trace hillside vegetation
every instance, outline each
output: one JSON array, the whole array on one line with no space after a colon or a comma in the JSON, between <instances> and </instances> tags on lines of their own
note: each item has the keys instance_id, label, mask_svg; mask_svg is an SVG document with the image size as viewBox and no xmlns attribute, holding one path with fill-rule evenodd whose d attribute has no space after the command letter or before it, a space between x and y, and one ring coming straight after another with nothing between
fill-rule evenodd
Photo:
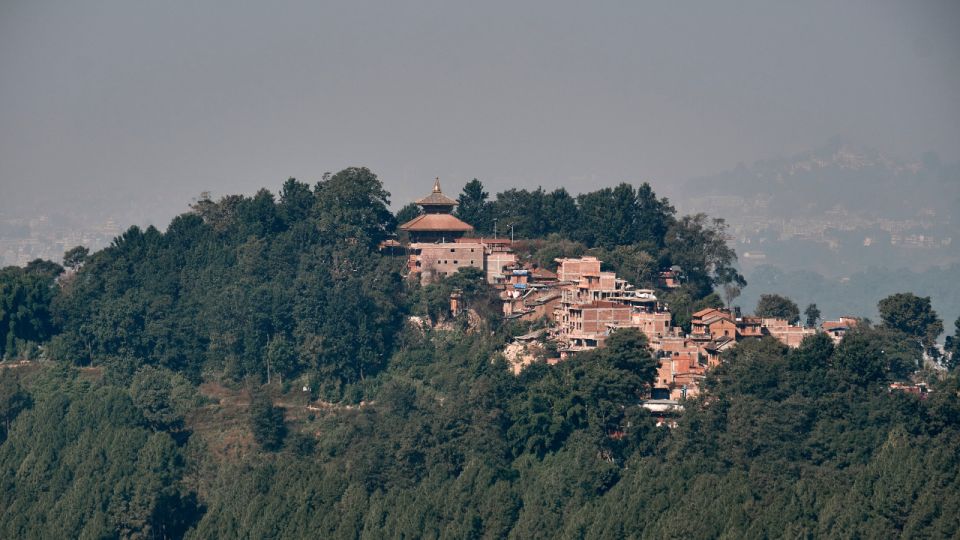
<instances>
[{"instance_id":1,"label":"hillside vegetation","mask_svg":"<svg viewBox=\"0 0 960 540\"><path fill-rule=\"evenodd\" d=\"M553 366L538 361L514 377L499 353L512 336L530 329L498 319L493 294L476 272L463 272L426 287L402 278L403 259L381 254L376 247L397 225L380 181L367 169L346 169L312 186L290 179L279 192L201 200L163 231L131 228L101 252L70 258L71 271L41 261L0 273L4 358L42 358L39 362L0 365L0 537L478 538L851 537L948 537L960 534L960 384L956 376L917 371L924 351L916 338L889 326L864 324L836 346L824 335L813 336L793 351L768 338L739 344L709 376L702 397L688 401L672 430L640 406L658 366L642 333L624 328L610 336L606 346ZM713 288L739 282L721 222L701 216L680 216L646 187L624 185L583 195L514 191L489 202L476 184L477 219L542 212L540 229L526 231L522 255L547 266L554 257L594 252L638 285L653 285L658 268L682 267L684 286L668 294L679 321L694 307L719 302ZM926 376L934 389L926 398L889 390L889 381ZM473 315L450 319L444 306L453 287L461 289Z\"/></svg>"}]
</instances>

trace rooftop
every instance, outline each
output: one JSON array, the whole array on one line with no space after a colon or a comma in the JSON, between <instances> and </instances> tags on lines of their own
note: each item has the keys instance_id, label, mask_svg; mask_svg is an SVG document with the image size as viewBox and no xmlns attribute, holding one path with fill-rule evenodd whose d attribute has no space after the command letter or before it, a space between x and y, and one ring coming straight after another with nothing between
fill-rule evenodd
<instances>
[{"instance_id":1,"label":"rooftop","mask_svg":"<svg viewBox=\"0 0 960 540\"><path fill-rule=\"evenodd\" d=\"M472 226L449 214L423 214L399 226L399 230L417 232L443 232L447 231L460 232L468 232L473 230Z\"/></svg>"},{"instance_id":2,"label":"rooftop","mask_svg":"<svg viewBox=\"0 0 960 540\"><path fill-rule=\"evenodd\" d=\"M427 207L432 206L454 206L459 205L457 201L446 196L442 192L440 186L439 178L436 178L434 186L431 194L424 198L417 200L416 204Z\"/></svg>"}]
</instances>

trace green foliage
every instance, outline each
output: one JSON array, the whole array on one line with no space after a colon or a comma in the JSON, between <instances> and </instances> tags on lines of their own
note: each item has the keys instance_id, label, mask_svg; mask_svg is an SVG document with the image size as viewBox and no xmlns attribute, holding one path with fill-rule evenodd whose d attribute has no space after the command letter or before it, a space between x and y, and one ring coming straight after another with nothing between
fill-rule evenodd
<instances>
[{"instance_id":1,"label":"green foliage","mask_svg":"<svg viewBox=\"0 0 960 540\"><path fill-rule=\"evenodd\" d=\"M133 402L147 421L156 428L169 430L181 427L186 413L193 408L196 402L193 386L183 377L166 369L149 366L145 366L134 375L130 387L130 392Z\"/></svg>"},{"instance_id":2,"label":"green foliage","mask_svg":"<svg viewBox=\"0 0 960 540\"><path fill-rule=\"evenodd\" d=\"M715 285L734 282L742 287L747 282L732 268L736 261L736 254L726 243L727 224L721 219L708 220L703 213L691 216L685 216L673 223L667 232L664 242L666 249L664 266L679 266L681 277L687 287L694 293L696 298L700 298L710 293Z\"/></svg>"},{"instance_id":3,"label":"green foliage","mask_svg":"<svg viewBox=\"0 0 960 540\"><path fill-rule=\"evenodd\" d=\"M395 219L397 224L401 225L406 223L422 214L422 211L420 207L414 203L409 203L396 212Z\"/></svg>"},{"instance_id":4,"label":"green foliage","mask_svg":"<svg viewBox=\"0 0 960 540\"><path fill-rule=\"evenodd\" d=\"M556 232L543 239L526 241L513 246L519 255L538 267L553 270L557 268L556 259L561 258L583 256L587 251L587 246L581 243L564 238Z\"/></svg>"},{"instance_id":5,"label":"green foliage","mask_svg":"<svg viewBox=\"0 0 960 540\"><path fill-rule=\"evenodd\" d=\"M954 374L937 383L926 399L889 390L889 381L915 377L924 351L910 327L860 325L836 347L826 334L811 335L794 351L769 338L741 342L707 375L702 396L685 401L675 429L659 426L641 403L656 375L657 363L643 334L630 328L611 332L604 348L575 355L554 366L538 361L514 376L499 353L519 326L478 323L467 317L437 325L405 323L410 314L445 320L451 291L460 289L467 308L496 321L500 305L478 269L468 269L426 286L400 279L403 260L379 255L376 244L395 226L382 185L367 169L347 169L311 187L290 178L276 199L271 193L198 200L191 212L173 219L166 231L133 227L62 280L59 266L42 262L0 272L6 321L25 313L40 325L14 326L14 343L46 343L49 355L64 361L0 370L0 409L5 437L0 444L0 537L288 537L600 538L889 536L952 537L960 533L960 483L955 450L960 444L960 383ZM680 265L681 287L660 293L681 325L699 308L724 304L713 288L743 286L721 222L698 216L678 217L650 188L623 185L573 198L564 191L509 191L474 209L533 238L520 254L547 267L555 257L595 252L638 285L652 283L659 268ZM210 399L202 407L194 384L206 378L255 388L274 378L309 383L328 403L307 403L303 392L275 396L255 391L248 409L241 399ZM484 201L478 181L465 194ZM265 453L244 444L249 432ZM80 376L73 363L93 365Z\"/></svg>"},{"instance_id":6,"label":"green foliage","mask_svg":"<svg viewBox=\"0 0 960 540\"><path fill-rule=\"evenodd\" d=\"M495 327L498 326L502 313L498 292L489 285L482 270L471 267L462 267L454 274L442 278L432 283L416 288L411 296L412 311L417 314L427 316L434 322L439 322L450 318L450 295L455 290L460 291L465 308L474 310L486 321Z\"/></svg>"},{"instance_id":7,"label":"green foliage","mask_svg":"<svg viewBox=\"0 0 960 540\"><path fill-rule=\"evenodd\" d=\"M250 404L249 415L250 426L256 441L266 450L277 450L282 446L287 430L284 420L284 408L273 406L273 400L265 393L259 392L254 394Z\"/></svg>"},{"instance_id":8,"label":"green foliage","mask_svg":"<svg viewBox=\"0 0 960 540\"><path fill-rule=\"evenodd\" d=\"M816 304L811 303L807 307L804 312L806 318L805 322L806 326L814 327L820 319L821 313Z\"/></svg>"},{"instance_id":9,"label":"green foliage","mask_svg":"<svg viewBox=\"0 0 960 540\"><path fill-rule=\"evenodd\" d=\"M641 288L653 288L657 286L657 278L660 270L658 263L654 257L637 245L617 246L611 250L601 249L594 250L593 254L616 272L618 277L625 279L632 284Z\"/></svg>"},{"instance_id":10,"label":"green foliage","mask_svg":"<svg viewBox=\"0 0 960 540\"><path fill-rule=\"evenodd\" d=\"M77 246L65 252L63 258L63 263L65 267L75 270L79 268L85 261L89 253L89 249L83 246Z\"/></svg>"},{"instance_id":11,"label":"green foliage","mask_svg":"<svg viewBox=\"0 0 960 540\"><path fill-rule=\"evenodd\" d=\"M936 338L943 332L943 323L932 308L929 297L918 297L911 293L898 293L882 299L877 305L884 325L903 332L920 340L926 348L931 348L935 342Z\"/></svg>"},{"instance_id":12,"label":"green foliage","mask_svg":"<svg viewBox=\"0 0 960 540\"><path fill-rule=\"evenodd\" d=\"M280 192L280 199L278 213L281 219L287 224L291 224L304 221L310 214L315 203L315 198L308 184L297 181L295 178L289 178L283 185Z\"/></svg>"},{"instance_id":13,"label":"green foliage","mask_svg":"<svg viewBox=\"0 0 960 540\"><path fill-rule=\"evenodd\" d=\"M948 336L945 341L945 351L946 355L945 362L948 369L954 370L960 363L960 317L954 323L955 328L953 336Z\"/></svg>"},{"instance_id":14,"label":"green foliage","mask_svg":"<svg viewBox=\"0 0 960 540\"><path fill-rule=\"evenodd\" d=\"M671 218L675 211L666 199L658 199L646 182L637 189L625 182L612 189L607 188L579 196L577 201L580 212L580 239L589 245L594 245L610 249L614 247L644 242L655 247L662 247L664 239L671 224Z\"/></svg>"},{"instance_id":15,"label":"green foliage","mask_svg":"<svg viewBox=\"0 0 960 540\"><path fill-rule=\"evenodd\" d=\"M608 347L553 366L533 364L516 379L489 362L488 338L454 331L427 335L410 333L372 406L325 419L316 451L304 460L291 453L277 456L284 461L226 468L211 491L208 510L192 534L196 537L250 535L353 537L435 536L440 537L762 537L851 535L870 530L877 536L892 530L923 536L952 536L960 529L956 516L937 509L960 507L954 447L960 440L960 409L955 400L960 383L950 378L927 400L889 392L884 386L825 384L858 365L854 352L881 337L866 334L835 350L828 335L811 336L794 352L772 339L743 342L709 378L707 396L689 402L676 430L654 427L650 416L636 405L636 395L656 369L641 335L622 330L610 336Z\"/></svg>"},{"instance_id":16,"label":"green foliage","mask_svg":"<svg viewBox=\"0 0 960 540\"><path fill-rule=\"evenodd\" d=\"M395 225L394 217L389 210L389 193L384 190L381 181L366 167L352 167L327 177L316 185L315 194L316 201L313 212L317 219L318 228L321 235L335 241L345 240L374 248Z\"/></svg>"},{"instance_id":17,"label":"green foliage","mask_svg":"<svg viewBox=\"0 0 960 540\"><path fill-rule=\"evenodd\" d=\"M385 192L376 177L366 169L348 169L321 181L315 189L290 178L283 186L279 203L264 189L252 197L203 198L194 205L192 212L173 219L165 233L133 227L115 240L112 246L91 256L53 303L53 310L64 323L62 332L49 347L50 355L61 360L109 367L108 378L125 385L143 364L173 370L196 382L203 373L225 373L229 379L310 376L331 379L337 388L382 370L401 320L400 261L380 256L375 246L392 224Z\"/></svg>"},{"instance_id":18,"label":"green foliage","mask_svg":"<svg viewBox=\"0 0 960 540\"><path fill-rule=\"evenodd\" d=\"M124 390L108 386L94 386L78 381L70 371L43 375L31 390L35 400L34 407L21 413L12 424L7 440L0 444L0 512L0 536L5 538L32 537L115 537L146 538L162 536L181 537L200 515L195 495L184 490L180 484L183 462L179 449L169 435L162 432L154 433L142 427L142 418Z\"/></svg>"},{"instance_id":19,"label":"green foliage","mask_svg":"<svg viewBox=\"0 0 960 540\"><path fill-rule=\"evenodd\" d=\"M489 234L492 230L492 224L490 221L490 211L488 199L489 195L484 189L482 184L478 179L474 179L464 185L462 192L458 197L458 205L455 212L456 216L467 223L473 225L476 231L481 234Z\"/></svg>"},{"instance_id":20,"label":"green foliage","mask_svg":"<svg viewBox=\"0 0 960 540\"><path fill-rule=\"evenodd\" d=\"M56 285L56 279L64 269L52 262L37 259L28 264L25 268L11 267L0 269L0 359L13 358L29 358L35 355L34 351L37 345L50 339L57 330L55 320L50 307L53 300L58 294L59 289Z\"/></svg>"},{"instance_id":21,"label":"green foliage","mask_svg":"<svg viewBox=\"0 0 960 540\"><path fill-rule=\"evenodd\" d=\"M388 367L369 381L374 398L361 406L335 407L310 419L309 429L291 419L265 394L254 394L248 425L261 445L280 452L254 453L239 459L216 458L192 436L182 447L145 417L149 411L164 411L165 372L147 367L135 374L131 391L84 382L69 370L44 368L26 386L37 404L12 420L9 439L0 445L0 503L11 510L0 515L0 532L5 538L52 531L73 536L322 537L661 537L691 536L771 537L901 530L917 536L955 536L960 529L956 516L938 510L960 508L954 450L960 441L959 384L954 376L936 386L927 400L887 390L895 355L921 353L915 339L895 330L865 326L850 333L836 349L826 334L811 335L794 351L769 338L740 343L708 377L703 397L687 401L677 429L659 428L639 404L657 369L642 333L624 328L609 336L606 348L578 355L557 365L534 364L515 377L495 355L505 337L455 326L441 330L409 328L400 333ZM690 504L702 509L691 520Z\"/></svg>"},{"instance_id":22,"label":"green foliage","mask_svg":"<svg viewBox=\"0 0 960 540\"><path fill-rule=\"evenodd\" d=\"M10 429L12 421L24 410L30 406L31 402L30 396L21 385L18 376L13 370L7 369L0 369L0 421L2 421L0 436L0 443L2 443Z\"/></svg>"},{"instance_id":23,"label":"green foliage","mask_svg":"<svg viewBox=\"0 0 960 540\"><path fill-rule=\"evenodd\" d=\"M786 297L775 294L762 294L753 313L758 317L769 318L778 318L787 320L791 324L795 324L799 321L800 313L798 306L793 301Z\"/></svg>"}]
</instances>

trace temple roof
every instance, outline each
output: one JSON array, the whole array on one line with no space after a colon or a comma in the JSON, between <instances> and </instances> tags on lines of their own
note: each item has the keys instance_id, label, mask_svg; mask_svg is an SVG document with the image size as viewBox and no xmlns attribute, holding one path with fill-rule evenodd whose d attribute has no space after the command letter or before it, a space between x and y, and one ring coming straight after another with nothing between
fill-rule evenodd
<instances>
[{"instance_id":1,"label":"temple roof","mask_svg":"<svg viewBox=\"0 0 960 540\"><path fill-rule=\"evenodd\" d=\"M457 232L469 232L475 228L450 214L423 214L399 226L400 230L416 232L442 232L446 231Z\"/></svg>"},{"instance_id":2,"label":"temple roof","mask_svg":"<svg viewBox=\"0 0 960 540\"><path fill-rule=\"evenodd\" d=\"M416 204L423 206L454 206L458 204L457 201L446 196L442 192L440 187L439 178L436 179L436 180L431 194L426 197L416 201Z\"/></svg>"}]
</instances>

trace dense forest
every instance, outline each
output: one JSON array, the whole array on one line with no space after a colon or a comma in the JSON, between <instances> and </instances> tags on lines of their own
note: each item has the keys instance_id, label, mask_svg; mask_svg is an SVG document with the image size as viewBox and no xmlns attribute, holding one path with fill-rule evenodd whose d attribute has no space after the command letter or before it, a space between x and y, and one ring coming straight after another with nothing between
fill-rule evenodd
<instances>
[{"instance_id":1,"label":"dense forest","mask_svg":"<svg viewBox=\"0 0 960 540\"><path fill-rule=\"evenodd\" d=\"M821 333L791 351L770 338L738 344L709 375L703 396L686 402L674 425L638 407L655 377L657 363L640 332L620 329L605 346L553 366L538 362L514 376L498 351L530 326L497 318L496 296L476 272L466 271L427 286L403 277L404 259L379 252L378 245L417 210L406 207L393 216L382 183L367 169L353 168L328 176L313 186L291 179L278 192L200 200L162 231L132 227L99 253L71 250L60 265L45 260L0 272L0 440L0 537L486 538L763 537L950 537L960 534L960 384L955 373L920 368L939 320L927 309L921 329L903 307L916 299L908 294L885 300L882 320L850 332L838 346ZM664 294L682 326L697 307L722 303L717 292L744 286L720 220L681 215L648 188L626 184L573 197L565 192L510 190L489 199L478 180L465 185L457 213L483 233L512 224L520 255L545 267L556 257L594 253L635 284L654 287L659 269L678 267L683 286ZM919 396L889 390L891 380L924 379L933 391ZM452 289L461 288L471 314L452 319L444 306ZM949 337L946 358L959 357L960 339Z\"/></svg>"}]
</instances>

